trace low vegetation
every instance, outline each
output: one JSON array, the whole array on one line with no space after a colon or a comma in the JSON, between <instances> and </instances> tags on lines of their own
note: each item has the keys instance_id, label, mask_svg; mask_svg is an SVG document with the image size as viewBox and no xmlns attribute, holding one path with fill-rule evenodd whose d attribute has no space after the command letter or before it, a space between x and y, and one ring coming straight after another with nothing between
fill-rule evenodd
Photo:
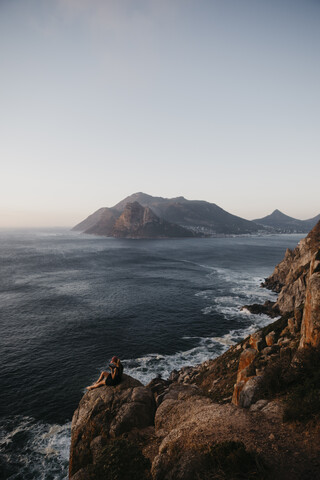
<instances>
[{"instance_id":1,"label":"low vegetation","mask_svg":"<svg viewBox=\"0 0 320 480\"><path fill-rule=\"evenodd\" d=\"M122 438L117 438L105 446L98 463L95 467L95 480L146 480L150 479L150 461L144 457L138 445L137 445Z\"/></svg>"},{"instance_id":2,"label":"low vegetation","mask_svg":"<svg viewBox=\"0 0 320 480\"><path fill-rule=\"evenodd\" d=\"M230 441L226 441L209 446L203 457L200 470L195 478L198 480L262 480L266 478L267 471L264 463L257 453L246 450L245 446L242 442Z\"/></svg>"},{"instance_id":3,"label":"low vegetation","mask_svg":"<svg viewBox=\"0 0 320 480\"><path fill-rule=\"evenodd\" d=\"M286 399L285 402L284 421L307 421L315 417L320 415L320 371L319 367L320 361L320 348L313 348L309 347L297 353L293 361L286 357L271 361L264 372L264 389L266 397L272 397L278 394L284 394Z\"/></svg>"},{"instance_id":4,"label":"low vegetation","mask_svg":"<svg viewBox=\"0 0 320 480\"><path fill-rule=\"evenodd\" d=\"M242 350L232 347L226 352L212 361L209 367L203 367L203 369L197 377L194 383L199 386L204 395L208 397L215 402L222 404L226 403L230 403L237 375L239 357Z\"/></svg>"}]
</instances>

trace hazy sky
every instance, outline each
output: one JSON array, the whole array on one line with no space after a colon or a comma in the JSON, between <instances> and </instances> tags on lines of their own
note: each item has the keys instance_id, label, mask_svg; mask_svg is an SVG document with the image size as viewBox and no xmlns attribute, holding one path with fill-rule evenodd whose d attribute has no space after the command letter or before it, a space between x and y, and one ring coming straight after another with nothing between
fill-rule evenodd
<instances>
[{"instance_id":1,"label":"hazy sky","mask_svg":"<svg viewBox=\"0 0 320 480\"><path fill-rule=\"evenodd\" d=\"M230 212L250 219L267 215L276 208L296 218L310 218L320 213L320 147L320 0L0 0L0 53L1 71L0 108L1 154L0 226L73 225L100 207L113 205L126 196L138 191L165 197L182 196L213 202Z\"/></svg>"}]
</instances>

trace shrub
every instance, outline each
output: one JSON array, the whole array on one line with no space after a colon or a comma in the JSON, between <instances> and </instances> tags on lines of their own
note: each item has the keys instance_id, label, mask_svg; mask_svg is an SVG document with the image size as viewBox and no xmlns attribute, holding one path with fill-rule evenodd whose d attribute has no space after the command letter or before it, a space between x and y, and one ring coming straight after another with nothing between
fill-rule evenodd
<instances>
[{"instance_id":1,"label":"shrub","mask_svg":"<svg viewBox=\"0 0 320 480\"><path fill-rule=\"evenodd\" d=\"M265 396L269 397L273 397L274 395L285 391L292 380L292 373L290 367L290 360L287 356L282 358L278 357L274 360L270 360L268 364L265 369L263 377L263 384L262 386Z\"/></svg>"},{"instance_id":2,"label":"shrub","mask_svg":"<svg viewBox=\"0 0 320 480\"><path fill-rule=\"evenodd\" d=\"M284 420L287 421L293 420L304 421L308 420L320 414L320 348L312 348L310 347L298 353L295 363L290 368L295 370L295 379L294 386L288 394L286 401L284 416Z\"/></svg>"},{"instance_id":3,"label":"shrub","mask_svg":"<svg viewBox=\"0 0 320 480\"><path fill-rule=\"evenodd\" d=\"M199 480L261 480L266 478L266 468L259 456L254 452L250 452L246 450L245 446L242 442L230 441L217 443L209 447L203 459L202 466L196 477Z\"/></svg>"},{"instance_id":4,"label":"shrub","mask_svg":"<svg viewBox=\"0 0 320 480\"><path fill-rule=\"evenodd\" d=\"M308 420L315 416L320 414L320 348L312 348L310 347L298 352L295 357L294 361L290 362L290 358L286 357L278 358L274 361L270 361L264 372L264 376L263 387L265 396L271 397L277 394L286 394L284 417L285 421L293 420L304 421Z\"/></svg>"},{"instance_id":5,"label":"shrub","mask_svg":"<svg viewBox=\"0 0 320 480\"><path fill-rule=\"evenodd\" d=\"M144 457L140 449L137 445L122 438L118 438L107 444L103 451L98 463L95 468L96 480L145 480L149 479L150 464L149 460Z\"/></svg>"}]
</instances>

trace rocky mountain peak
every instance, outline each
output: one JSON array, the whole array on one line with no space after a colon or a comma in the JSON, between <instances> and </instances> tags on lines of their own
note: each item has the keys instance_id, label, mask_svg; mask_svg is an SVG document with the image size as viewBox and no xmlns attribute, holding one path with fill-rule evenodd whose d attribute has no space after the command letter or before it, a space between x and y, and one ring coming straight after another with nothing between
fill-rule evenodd
<instances>
[{"instance_id":1,"label":"rocky mountain peak","mask_svg":"<svg viewBox=\"0 0 320 480\"><path fill-rule=\"evenodd\" d=\"M253 220L258 224L262 225L273 231L281 233L308 233L315 225L320 218L316 217L306 220L300 220L287 215L280 211L281 210L276 209L269 215L265 217L258 219Z\"/></svg>"},{"instance_id":2,"label":"rocky mountain peak","mask_svg":"<svg viewBox=\"0 0 320 480\"><path fill-rule=\"evenodd\" d=\"M280 217L280 216L287 217L287 215L286 215L279 210L280 209L275 209L271 214L271 216L275 216Z\"/></svg>"}]
</instances>

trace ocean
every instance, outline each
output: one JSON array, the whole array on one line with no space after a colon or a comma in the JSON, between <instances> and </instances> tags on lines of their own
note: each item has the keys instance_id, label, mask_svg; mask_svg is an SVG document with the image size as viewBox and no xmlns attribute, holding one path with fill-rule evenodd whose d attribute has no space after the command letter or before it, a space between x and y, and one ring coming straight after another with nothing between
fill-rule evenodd
<instances>
[{"instance_id":1,"label":"ocean","mask_svg":"<svg viewBox=\"0 0 320 480\"><path fill-rule=\"evenodd\" d=\"M239 309L242 305L276 299L273 293L260 287L261 281L271 273L284 254L287 247L294 248L303 235L275 235L196 239L142 240L125 240L84 235L61 229L36 230L0 230L0 346L1 358L0 383L0 480L61 480L67 478L71 417L86 389L107 366L111 357L115 354L122 359L126 372L145 384L160 373L165 379L173 369L196 364L223 353L228 347L271 321L266 315L253 315Z\"/></svg>"}]
</instances>

